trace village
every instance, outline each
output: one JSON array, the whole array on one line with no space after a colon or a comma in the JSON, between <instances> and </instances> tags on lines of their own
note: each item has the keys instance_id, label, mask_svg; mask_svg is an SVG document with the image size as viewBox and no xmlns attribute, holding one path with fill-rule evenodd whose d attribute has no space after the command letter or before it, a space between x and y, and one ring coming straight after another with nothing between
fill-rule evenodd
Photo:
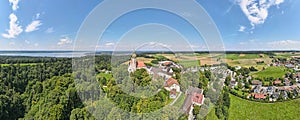
<instances>
[{"instance_id":1,"label":"village","mask_svg":"<svg viewBox=\"0 0 300 120\"><path fill-rule=\"evenodd\" d=\"M284 76L276 78L273 77L269 78L264 78L270 80L267 82L262 82L262 80L254 79L251 75L247 74L241 75L243 74L239 74L237 75L235 71L231 77L229 87L230 87L232 91L231 92L236 95L246 99L260 101L269 102L282 101L292 99L299 98L300 90L300 74L298 66L300 65L300 63L295 59L288 60L284 59L274 59L272 63L268 64L268 66L277 67L283 67L292 72L286 72ZM236 65L235 70L237 71L241 69L241 67Z\"/></svg>"},{"instance_id":2,"label":"village","mask_svg":"<svg viewBox=\"0 0 300 120\"><path fill-rule=\"evenodd\" d=\"M128 65L128 71L129 73L133 72L138 69L146 69L148 73L154 76L159 76L164 78L165 80L164 85L164 89L168 90L170 92L169 97L175 100L170 104L174 104L178 98L183 92L181 91L179 82L174 78L175 74L173 70L174 68L181 69L182 69L182 66L172 61L160 61L158 67L152 67L146 66L144 62L142 61L137 61L136 58L136 54L133 54L130 61ZM198 88L194 87L189 87L184 93L186 96L184 103L181 108L180 111L187 114L189 116L189 120L193 118L193 110L194 106L200 106L205 103L204 102L205 98L203 94L203 89Z\"/></svg>"}]
</instances>

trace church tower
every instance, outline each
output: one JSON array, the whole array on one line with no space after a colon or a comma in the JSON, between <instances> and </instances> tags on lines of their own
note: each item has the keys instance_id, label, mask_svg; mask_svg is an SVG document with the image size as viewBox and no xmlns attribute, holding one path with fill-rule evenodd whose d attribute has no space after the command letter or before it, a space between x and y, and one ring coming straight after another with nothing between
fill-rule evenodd
<instances>
[{"instance_id":1,"label":"church tower","mask_svg":"<svg viewBox=\"0 0 300 120\"><path fill-rule=\"evenodd\" d=\"M131 61L129 62L128 71L129 73L134 72L137 68L136 54L134 53L131 57Z\"/></svg>"}]
</instances>

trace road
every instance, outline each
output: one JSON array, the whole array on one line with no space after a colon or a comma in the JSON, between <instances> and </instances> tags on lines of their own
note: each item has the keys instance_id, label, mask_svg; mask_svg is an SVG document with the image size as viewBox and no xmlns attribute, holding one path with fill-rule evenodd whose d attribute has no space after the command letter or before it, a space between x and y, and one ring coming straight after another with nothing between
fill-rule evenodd
<instances>
[{"instance_id":1,"label":"road","mask_svg":"<svg viewBox=\"0 0 300 120\"><path fill-rule=\"evenodd\" d=\"M181 96L182 92L180 91L179 95L176 97L174 101L170 104L171 106L177 101L180 96Z\"/></svg>"}]
</instances>

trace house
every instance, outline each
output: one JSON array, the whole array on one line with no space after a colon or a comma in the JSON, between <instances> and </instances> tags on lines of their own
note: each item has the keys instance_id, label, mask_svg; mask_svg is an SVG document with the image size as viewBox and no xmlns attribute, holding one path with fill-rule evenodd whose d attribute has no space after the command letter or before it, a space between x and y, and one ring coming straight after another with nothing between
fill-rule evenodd
<instances>
[{"instance_id":1,"label":"house","mask_svg":"<svg viewBox=\"0 0 300 120\"><path fill-rule=\"evenodd\" d=\"M271 86L267 87L267 91L270 95L271 94L275 91L275 87L274 86Z\"/></svg>"},{"instance_id":2,"label":"house","mask_svg":"<svg viewBox=\"0 0 300 120\"><path fill-rule=\"evenodd\" d=\"M234 80L235 81L230 81L230 87L233 88L237 86L238 84L238 82Z\"/></svg>"},{"instance_id":3,"label":"house","mask_svg":"<svg viewBox=\"0 0 300 120\"><path fill-rule=\"evenodd\" d=\"M291 85L291 81L286 78L284 81L284 83L286 86L290 86Z\"/></svg>"},{"instance_id":4,"label":"house","mask_svg":"<svg viewBox=\"0 0 300 120\"><path fill-rule=\"evenodd\" d=\"M191 85L186 92L187 97L186 98L183 105L181 106L180 111L181 112L186 114L189 115L189 119L193 119L193 110L195 105L200 106L204 104L205 96L203 94L203 90L195 87L191 87Z\"/></svg>"},{"instance_id":5,"label":"house","mask_svg":"<svg viewBox=\"0 0 300 120\"><path fill-rule=\"evenodd\" d=\"M285 67L289 68L293 68L296 67L292 64L286 64Z\"/></svg>"},{"instance_id":6,"label":"house","mask_svg":"<svg viewBox=\"0 0 300 120\"><path fill-rule=\"evenodd\" d=\"M251 81L252 85L262 85L262 82L258 80L253 80Z\"/></svg>"},{"instance_id":7,"label":"house","mask_svg":"<svg viewBox=\"0 0 300 120\"><path fill-rule=\"evenodd\" d=\"M241 69L241 66L235 66L236 71L237 70Z\"/></svg>"},{"instance_id":8,"label":"house","mask_svg":"<svg viewBox=\"0 0 300 120\"><path fill-rule=\"evenodd\" d=\"M285 91L283 91L283 98L286 99L288 98L288 93Z\"/></svg>"},{"instance_id":9,"label":"house","mask_svg":"<svg viewBox=\"0 0 300 120\"><path fill-rule=\"evenodd\" d=\"M278 79L274 81L273 84L274 85L280 85L282 83L281 80Z\"/></svg>"},{"instance_id":10,"label":"house","mask_svg":"<svg viewBox=\"0 0 300 120\"><path fill-rule=\"evenodd\" d=\"M204 99L205 99L203 94L195 93L194 92L192 100L193 104L200 106L203 104L204 104Z\"/></svg>"},{"instance_id":11,"label":"house","mask_svg":"<svg viewBox=\"0 0 300 120\"><path fill-rule=\"evenodd\" d=\"M203 104L204 99L203 90L195 87L191 87L191 85L187 90L185 94L186 94L187 97L186 98L183 105L181 106L180 111L184 113L188 114L191 112L189 111L193 109L193 107L194 103L195 105L199 105ZM202 101L201 99L202 97ZM198 104L195 104L196 103Z\"/></svg>"},{"instance_id":12,"label":"house","mask_svg":"<svg viewBox=\"0 0 300 120\"><path fill-rule=\"evenodd\" d=\"M165 81L164 88L169 91L171 91L173 89L177 90L176 91L176 92L180 92L180 87L178 81L171 77L169 78Z\"/></svg>"},{"instance_id":13,"label":"house","mask_svg":"<svg viewBox=\"0 0 300 120\"><path fill-rule=\"evenodd\" d=\"M261 85L257 85L256 87L255 85L253 92L256 93L261 93L262 86Z\"/></svg>"},{"instance_id":14,"label":"house","mask_svg":"<svg viewBox=\"0 0 300 120\"><path fill-rule=\"evenodd\" d=\"M170 92L170 96L168 96L172 99L175 99L176 97L176 90L174 89L173 88Z\"/></svg>"},{"instance_id":15,"label":"house","mask_svg":"<svg viewBox=\"0 0 300 120\"><path fill-rule=\"evenodd\" d=\"M253 77L249 76L245 79L248 81L252 79L252 78Z\"/></svg>"},{"instance_id":16,"label":"house","mask_svg":"<svg viewBox=\"0 0 300 120\"><path fill-rule=\"evenodd\" d=\"M257 99L266 99L267 95L268 94L254 94L254 98Z\"/></svg>"},{"instance_id":17,"label":"house","mask_svg":"<svg viewBox=\"0 0 300 120\"><path fill-rule=\"evenodd\" d=\"M275 101L279 98L280 94L280 92L275 92L270 96L274 99L272 100Z\"/></svg>"}]
</instances>

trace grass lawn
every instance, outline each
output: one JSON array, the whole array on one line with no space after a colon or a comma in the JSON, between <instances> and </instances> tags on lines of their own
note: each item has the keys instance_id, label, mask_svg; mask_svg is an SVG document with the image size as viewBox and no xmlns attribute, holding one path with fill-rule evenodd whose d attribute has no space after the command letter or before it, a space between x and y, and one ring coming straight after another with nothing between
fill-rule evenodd
<instances>
[{"instance_id":1,"label":"grass lawn","mask_svg":"<svg viewBox=\"0 0 300 120\"><path fill-rule=\"evenodd\" d=\"M183 92L180 97L179 95L179 99L178 97L177 101L172 105L179 108L181 108L181 107L183 104L186 97L186 96Z\"/></svg>"},{"instance_id":2,"label":"grass lawn","mask_svg":"<svg viewBox=\"0 0 300 120\"><path fill-rule=\"evenodd\" d=\"M299 119L298 115L300 112L299 106L300 104L300 100L296 100L284 102L276 103L261 103L249 101L240 98L232 95L230 95L231 105L230 104L229 115L229 120L292 120Z\"/></svg>"},{"instance_id":3,"label":"grass lawn","mask_svg":"<svg viewBox=\"0 0 300 120\"><path fill-rule=\"evenodd\" d=\"M207 115L205 120L218 120L217 116L215 114L215 107L212 105L210 109L210 111Z\"/></svg>"},{"instance_id":4,"label":"grass lawn","mask_svg":"<svg viewBox=\"0 0 300 120\"><path fill-rule=\"evenodd\" d=\"M266 77L270 77L279 78L285 75L285 74L288 70L288 69L284 67L280 67L270 66L272 67L268 67L264 70L254 73L253 72L253 77L263 78Z\"/></svg>"},{"instance_id":5,"label":"grass lawn","mask_svg":"<svg viewBox=\"0 0 300 120\"><path fill-rule=\"evenodd\" d=\"M261 56L258 54L226 54L226 58L229 59L233 60L242 59L252 59L259 58L263 58L263 56Z\"/></svg>"}]
</instances>

